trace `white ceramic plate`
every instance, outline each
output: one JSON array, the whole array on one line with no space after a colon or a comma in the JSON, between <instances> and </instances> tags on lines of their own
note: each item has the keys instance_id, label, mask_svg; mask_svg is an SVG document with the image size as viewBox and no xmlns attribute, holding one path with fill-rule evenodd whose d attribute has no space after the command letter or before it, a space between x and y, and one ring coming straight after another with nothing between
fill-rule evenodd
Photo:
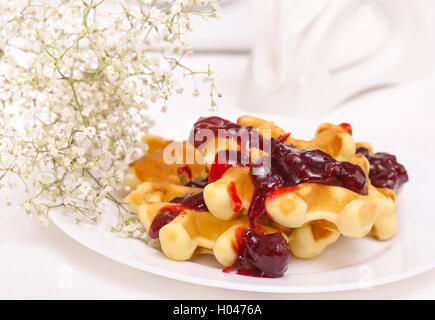
<instances>
[{"instance_id":1,"label":"white ceramic plate","mask_svg":"<svg viewBox=\"0 0 435 320\"><path fill-rule=\"evenodd\" d=\"M250 291L286 293L338 291L374 286L392 282L418 274L435 267L435 241L433 241L433 225L435 225L435 216L429 192L435 179L433 171L427 170L434 164L429 158L414 151L400 148L396 153L400 161L405 164L409 172L410 180L405 186L398 199L398 211L399 225L396 236L391 241L381 242L369 238L359 239L341 238L318 257L311 260L292 259L284 278L268 279L242 276L223 273L219 264L210 256L202 256L187 262L176 262L169 260L159 251L148 246L137 240L119 238L114 234L106 231L106 225L115 225L115 213L109 211L103 215L102 223L98 225L74 225L68 217L58 214L51 214L52 221L67 234L90 249L119 262L142 270L170 278L208 286Z\"/></svg>"}]
</instances>

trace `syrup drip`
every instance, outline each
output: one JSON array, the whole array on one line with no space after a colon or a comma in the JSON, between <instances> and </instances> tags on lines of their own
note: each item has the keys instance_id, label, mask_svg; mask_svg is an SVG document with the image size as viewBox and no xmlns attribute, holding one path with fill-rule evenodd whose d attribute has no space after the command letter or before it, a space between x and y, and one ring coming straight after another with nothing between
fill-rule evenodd
<instances>
[{"instance_id":1,"label":"syrup drip","mask_svg":"<svg viewBox=\"0 0 435 320\"><path fill-rule=\"evenodd\" d=\"M232 208L235 213L239 212L242 207L242 202L238 196L235 184L234 182L231 182L228 188L228 191L231 197L232 201Z\"/></svg>"},{"instance_id":2,"label":"syrup drip","mask_svg":"<svg viewBox=\"0 0 435 320\"><path fill-rule=\"evenodd\" d=\"M174 204L176 205L170 205L166 206L161 209L156 217L154 217L149 230L149 234L150 238L155 239L157 239L159 236L160 229L173 220L180 214L183 213L184 207L178 204Z\"/></svg>"},{"instance_id":3,"label":"syrup drip","mask_svg":"<svg viewBox=\"0 0 435 320\"><path fill-rule=\"evenodd\" d=\"M221 118L219 117L213 116L211 117L201 117L194 125L189 137L189 142L198 149L201 149L208 140L212 138L219 137L223 138L227 137L236 140L241 147L241 150L248 152L253 148L257 148L263 151L263 141L259 135L258 131L254 130L252 126L245 127Z\"/></svg>"},{"instance_id":4,"label":"syrup drip","mask_svg":"<svg viewBox=\"0 0 435 320\"><path fill-rule=\"evenodd\" d=\"M220 150L215 156L214 162L212 164L209 173L209 183L215 182L221 178L226 171L232 167L242 167L250 165L249 156L246 154L238 151L230 150Z\"/></svg>"},{"instance_id":5,"label":"syrup drip","mask_svg":"<svg viewBox=\"0 0 435 320\"><path fill-rule=\"evenodd\" d=\"M273 278L282 277L286 270L290 259L290 251L287 242L281 233L267 234L257 234L252 228L241 234L238 249L238 257L235 263L231 266L224 269L223 272L228 273L235 273L248 276Z\"/></svg>"},{"instance_id":6,"label":"syrup drip","mask_svg":"<svg viewBox=\"0 0 435 320\"><path fill-rule=\"evenodd\" d=\"M153 220L150 227L149 232L149 236L153 239L157 239L159 236L160 229L173 220L180 214L184 213L184 209L189 209L197 211L209 211L205 203L202 191L197 193L188 193L180 197L176 197L170 201L174 205L168 205L162 208Z\"/></svg>"},{"instance_id":7,"label":"syrup drip","mask_svg":"<svg viewBox=\"0 0 435 320\"><path fill-rule=\"evenodd\" d=\"M201 192L193 193L187 193L182 196L174 198L169 202L179 204L185 208L197 211L208 211L208 209L204 199L203 192L204 191L199 191Z\"/></svg>"}]
</instances>

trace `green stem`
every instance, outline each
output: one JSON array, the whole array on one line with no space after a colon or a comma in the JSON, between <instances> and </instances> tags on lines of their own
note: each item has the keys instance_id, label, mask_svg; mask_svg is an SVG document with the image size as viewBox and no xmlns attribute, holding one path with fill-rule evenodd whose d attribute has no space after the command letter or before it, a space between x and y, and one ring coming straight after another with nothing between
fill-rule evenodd
<instances>
[{"instance_id":1,"label":"green stem","mask_svg":"<svg viewBox=\"0 0 435 320\"><path fill-rule=\"evenodd\" d=\"M83 123L86 128L87 126L87 122L85 118L82 113L82 107L78 99L78 97L74 86L74 82L73 81L69 81L70 86L72 90L75 102L81 118Z\"/></svg>"}]
</instances>

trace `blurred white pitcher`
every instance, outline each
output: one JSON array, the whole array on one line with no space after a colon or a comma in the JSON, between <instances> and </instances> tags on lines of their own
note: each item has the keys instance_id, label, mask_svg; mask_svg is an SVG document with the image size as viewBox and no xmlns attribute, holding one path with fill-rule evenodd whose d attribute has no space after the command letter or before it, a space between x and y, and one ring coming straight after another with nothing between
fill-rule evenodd
<instances>
[{"instance_id":1,"label":"blurred white pitcher","mask_svg":"<svg viewBox=\"0 0 435 320\"><path fill-rule=\"evenodd\" d=\"M241 106L249 111L268 112L291 115L317 115L327 112L346 100L360 93L376 88L399 83L427 72L434 63L434 50L430 36L434 29L433 16L435 1L427 0L297 0L252 0L257 21L257 41L252 51L251 60L241 93Z\"/></svg>"}]
</instances>

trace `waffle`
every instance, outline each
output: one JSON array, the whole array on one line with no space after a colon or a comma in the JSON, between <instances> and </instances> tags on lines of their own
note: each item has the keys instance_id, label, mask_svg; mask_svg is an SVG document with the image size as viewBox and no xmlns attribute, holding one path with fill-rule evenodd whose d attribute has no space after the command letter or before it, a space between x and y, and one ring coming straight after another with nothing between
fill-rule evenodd
<instances>
[{"instance_id":1,"label":"waffle","mask_svg":"<svg viewBox=\"0 0 435 320\"><path fill-rule=\"evenodd\" d=\"M249 228L247 215L230 221L217 219L209 212L205 212L183 209L182 213L173 220L160 229L159 238L163 253L170 259L178 261L190 260L195 254L211 254L224 266L230 266L236 261L238 253L238 234ZM338 232L325 229L315 224L307 224L306 226L292 230L289 234L288 239L293 255L299 258L311 258L319 254L330 244L336 241L339 236ZM140 221L148 231L153 220L159 213L161 209L177 205L169 203L161 202L145 201L139 207L138 214ZM277 228L260 224L258 225L269 234L278 232Z\"/></svg>"},{"instance_id":2,"label":"waffle","mask_svg":"<svg viewBox=\"0 0 435 320\"><path fill-rule=\"evenodd\" d=\"M281 142L294 145L297 149L319 149L329 154L340 161L351 159L355 153L356 147L351 134L343 126L326 123L320 124L316 131L315 136L312 140L307 141L293 138L282 129L274 124L275 123L251 116L242 116L236 121L243 126L251 126L260 131L264 131L269 130L272 138L281 139Z\"/></svg>"},{"instance_id":3,"label":"waffle","mask_svg":"<svg viewBox=\"0 0 435 320\"><path fill-rule=\"evenodd\" d=\"M183 213L160 230L159 238L162 250L167 257L174 260L188 260L195 254L213 254L222 265L229 266L233 264L237 257L237 244L236 235L240 228L246 230L249 226L247 215L230 221L215 218L210 212L200 212L183 208ZM189 193L201 192L202 188L195 188L172 184L152 182L145 182L140 185L125 198L124 202L128 204L131 211L137 214L145 230L149 230L153 220L163 207L177 206L168 202L174 198ZM338 232L328 230L315 223L299 228L305 232L288 228L283 232L289 235L289 245L294 256L301 258L310 258L322 252L325 247L338 239ZM262 228L272 233L283 227L269 220L269 225L259 224Z\"/></svg>"},{"instance_id":4,"label":"waffle","mask_svg":"<svg viewBox=\"0 0 435 320\"><path fill-rule=\"evenodd\" d=\"M378 240L387 240L393 237L397 227L396 206L396 193L393 189L376 187L370 182L370 162L363 154L356 154L357 148L366 148L371 154L374 150L369 142L355 143L349 125L322 124L317 128L314 138L309 141L295 139L272 122L249 116L241 116L237 122L240 126L256 129L264 139L272 138L283 144L291 145L300 150L318 149L333 157L334 161L344 161L359 169L367 184L363 192L356 192L349 188L324 183L304 182L293 186L276 188L264 199L265 216L253 221L249 214L256 188L251 177L251 166L229 166L217 180L206 184L204 188L197 186L189 186L188 182L207 179L210 168L215 164L217 151L230 150L249 153L249 160L253 163L262 156L268 156L266 150L255 148L244 149L235 138L227 137L213 137L196 149L190 142L176 142L155 136L147 136L143 139L148 145L145 156L129 165L135 178L128 183L134 190L124 199L132 212L136 213L145 229L159 239L162 251L170 259L180 261L188 260L197 254L211 254L225 267L233 266L245 254L243 250L248 244L240 239L247 230L263 230L263 236L281 235L275 241L284 241L295 258L308 259L317 256L342 236L354 238L372 237ZM178 202L174 198L202 192L204 207L192 208ZM174 215L155 230L153 223L166 211ZM171 164L164 163L169 152L175 162ZM183 152L174 153L177 148Z\"/></svg>"},{"instance_id":5,"label":"waffle","mask_svg":"<svg viewBox=\"0 0 435 320\"><path fill-rule=\"evenodd\" d=\"M376 188L379 193L383 194L387 198L391 200L395 209L386 211L381 215L377 218L369 234L376 239L382 241L387 240L394 236L398 224L396 214L396 194L393 190L386 188ZM356 148L365 148L371 153L373 153L373 148L370 142L356 142Z\"/></svg>"},{"instance_id":6,"label":"waffle","mask_svg":"<svg viewBox=\"0 0 435 320\"><path fill-rule=\"evenodd\" d=\"M337 231L326 229L320 225L316 223L309 223L293 230L290 234L288 238L289 239L288 243L293 256L302 259L307 259L312 258L318 255L324 251L328 245L332 244L337 241L341 234Z\"/></svg>"},{"instance_id":7,"label":"waffle","mask_svg":"<svg viewBox=\"0 0 435 320\"><path fill-rule=\"evenodd\" d=\"M344 188L311 183L305 183L300 185L294 190L287 192L280 190L276 195L272 194L267 198L265 206L268 214L271 219L281 225L292 228L298 228L311 221L322 220L329 222L333 229L348 237L363 237L369 233L378 217L392 217L395 210L394 199L389 198L369 184L367 196L363 196ZM218 219L231 220L245 214L249 207L254 191L254 187L249 176L249 168L230 168L221 179L206 186L204 190L204 197L209 209ZM238 211L234 212L232 204L233 200L228 188L231 184L235 185L238 197L241 201L242 205ZM353 160L356 161L367 162L366 158L356 155ZM377 229L383 228L382 224L377 224ZM363 164L367 170L368 164Z\"/></svg>"},{"instance_id":8,"label":"waffle","mask_svg":"<svg viewBox=\"0 0 435 320\"><path fill-rule=\"evenodd\" d=\"M209 170L211 164L214 162L216 154L220 151L225 150L242 151L241 146L234 139L221 137L215 138L210 138L205 144L201 146L200 152L204 162ZM269 154L264 151L254 147L249 150L250 160L253 162L263 156ZM260 131L261 137L268 139L272 137L268 128L264 128L266 129Z\"/></svg>"},{"instance_id":9,"label":"waffle","mask_svg":"<svg viewBox=\"0 0 435 320\"><path fill-rule=\"evenodd\" d=\"M207 174L202 155L192 146L186 142L177 142L166 140L153 136L146 136L143 140L152 145L143 157L129 164L129 169L134 178L125 183L133 189L143 182L157 182L175 184L184 184L190 180L199 181L207 178ZM189 166L189 172L180 172L180 169L187 165ZM165 155L170 157L173 163L168 164L165 160ZM181 150L177 153L175 150ZM191 177L188 176L190 173Z\"/></svg>"},{"instance_id":10,"label":"waffle","mask_svg":"<svg viewBox=\"0 0 435 320\"><path fill-rule=\"evenodd\" d=\"M190 259L196 253L208 253L213 254L219 262L225 266L230 266L237 259L237 241L236 237L238 228L246 229L250 226L246 216L231 221L227 221L218 219L208 212L183 209L181 213L173 220L161 228L159 234L159 239L163 253L170 259L180 261ZM172 203L145 201L139 206L138 215L141 222L148 231L154 219L159 213L162 208L174 207L177 205ZM261 226L270 233L277 232L277 229L267 226Z\"/></svg>"},{"instance_id":11,"label":"waffle","mask_svg":"<svg viewBox=\"0 0 435 320\"><path fill-rule=\"evenodd\" d=\"M128 205L130 210L134 213L138 213L138 208L141 203L145 201L164 202L168 202L175 198L175 197L179 197L187 193L194 193L198 192L202 190L201 188L189 187L177 184L160 182L154 182L150 181L148 182L144 182L137 186L137 188L131 192L128 196L124 198L124 202Z\"/></svg>"}]
</instances>

